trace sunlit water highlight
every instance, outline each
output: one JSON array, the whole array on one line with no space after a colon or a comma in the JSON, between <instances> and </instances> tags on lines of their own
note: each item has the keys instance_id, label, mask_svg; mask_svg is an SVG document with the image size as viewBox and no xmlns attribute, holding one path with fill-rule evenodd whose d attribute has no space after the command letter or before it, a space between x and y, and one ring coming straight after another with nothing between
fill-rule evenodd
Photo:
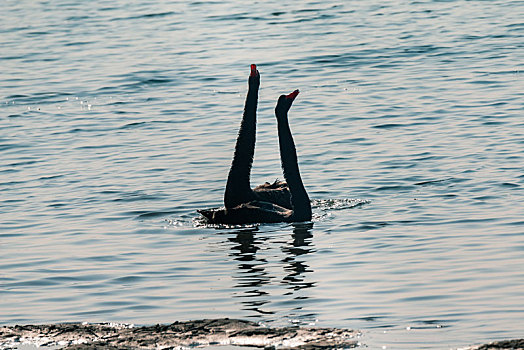
<instances>
[{"instance_id":1,"label":"sunlit water highlight","mask_svg":"<svg viewBox=\"0 0 524 350\"><path fill-rule=\"evenodd\" d=\"M104 2L6 0L1 7L0 134L0 324L71 321L152 323L208 317L248 318L272 325L311 324L362 329L362 342L370 347L439 349L523 335L524 265L524 141L522 64L524 57L523 3L516 1L453 1L241 2L162 2L142 0ZM243 105L250 63L257 63L262 77L253 185L281 177L273 107L279 94L302 89L290 115L303 178L314 205L314 224L283 224L219 229L201 226L196 209L220 206Z\"/></svg>"}]
</instances>

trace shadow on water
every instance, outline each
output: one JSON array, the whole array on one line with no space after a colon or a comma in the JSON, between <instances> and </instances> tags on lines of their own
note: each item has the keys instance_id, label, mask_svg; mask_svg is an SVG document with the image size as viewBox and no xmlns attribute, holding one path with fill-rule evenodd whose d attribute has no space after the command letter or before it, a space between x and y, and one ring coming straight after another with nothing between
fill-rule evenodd
<instances>
[{"instance_id":1,"label":"shadow on water","mask_svg":"<svg viewBox=\"0 0 524 350\"><path fill-rule=\"evenodd\" d=\"M242 309L249 312L248 317L261 318L269 322L274 321L279 313L297 323L308 323L318 315L309 313L304 315L301 311L309 296L305 296L298 292L315 287L316 283L307 279L313 271L306 262L306 255L316 252L313 242L313 223L301 224L293 224L293 232L290 239L275 241L261 234L257 235L258 229L239 230L232 232L233 236L227 239L233 244L228 255L237 263L237 272L232 277L236 281L234 297L239 298ZM265 256L263 252L267 250L272 251L276 249L283 253L277 262L278 271L272 271L274 266ZM281 290L282 286L285 290Z\"/></svg>"}]
</instances>

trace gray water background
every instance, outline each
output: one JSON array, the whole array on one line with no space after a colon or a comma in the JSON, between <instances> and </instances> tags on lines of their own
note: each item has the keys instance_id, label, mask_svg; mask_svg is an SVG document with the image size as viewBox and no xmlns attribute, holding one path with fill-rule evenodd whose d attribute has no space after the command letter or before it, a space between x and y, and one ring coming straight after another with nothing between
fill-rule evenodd
<instances>
[{"instance_id":1,"label":"gray water background","mask_svg":"<svg viewBox=\"0 0 524 350\"><path fill-rule=\"evenodd\" d=\"M294 2L198 1L154 1L2 0L0 12L0 325L73 321L109 321L148 324L209 317L245 318L276 326L295 324L354 328L363 330L362 342L371 348L442 349L491 340L519 337L524 335L524 128L523 115L524 5L522 1L298 1ZM221 229L200 226L196 209L220 206L240 120L251 62L257 64L261 75L258 131L252 185L282 177L273 109L278 95L302 89L289 115L304 182L315 206L313 225L280 224Z\"/></svg>"}]
</instances>

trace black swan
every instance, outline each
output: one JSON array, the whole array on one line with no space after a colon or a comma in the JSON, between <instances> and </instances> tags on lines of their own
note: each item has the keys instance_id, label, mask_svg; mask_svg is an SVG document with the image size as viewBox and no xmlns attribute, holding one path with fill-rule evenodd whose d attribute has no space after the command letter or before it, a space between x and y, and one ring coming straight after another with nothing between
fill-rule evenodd
<instances>
[{"instance_id":1,"label":"black swan","mask_svg":"<svg viewBox=\"0 0 524 350\"><path fill-rule=\"evenodd\" d=\"M286 182L278 181L257 186L253 191L250 186L250 174L253 160L256 137L256 113L260 80L259 72L253 63L248 83L249 87L242 120L237 140L233 159L226 186L224 197L225 208L199 210L209 223L218 224L240 224L311 221L311 207L309 198L302 182L299 170L295 146L288 123L288 112L299 91L297 90L287 95L280 95L275 110L277 121L281 161Z\"/></svg>"}]
</instances>

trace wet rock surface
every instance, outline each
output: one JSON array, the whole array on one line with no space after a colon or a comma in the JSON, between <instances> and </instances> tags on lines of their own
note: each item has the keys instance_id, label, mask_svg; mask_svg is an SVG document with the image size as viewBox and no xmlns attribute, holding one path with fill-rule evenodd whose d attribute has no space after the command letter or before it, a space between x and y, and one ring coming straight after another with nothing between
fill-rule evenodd
<instances>
[{"instance_id":1,"label":"wet rock surface","mask_svg":"<svg viewBox=\"0 0 524 350\"><path fill-rule=\"evenodd\" d=\"M203 347L215 345L244 346L271 349L348 349L361 345L356 339L361 334L357 331L344 329L295 327L273 328L264 327L255 322L224 318L226 319L208 319L174 323L167 325L160 325L137 327L127 324L102 323L98 324L74 323L43 325L6 326L0 327L0 349L16 349L23 344L29 344L50 349L85 350L93 350L104 349L108 350L167 349L182 349ZM524 349L524 339L514 339L463 348L460 350L481 350Z\"/></svg>"},{"instance_id":2,"label":"wet rock surface","mask_svg":"<svg viewBox=\"0 0 524 350\"><path fill-rule=\"evenodd\" d=\"M237 345L266 348L293 349L317 349L352 348L357 346L356 336L360 333L351 330L328 328L301 328L297 327L271 328L264 327L256 323L248 321L231 319L209 319L185 322L176 322L172 324L138 327L123 324L65 324L14 326L0 327L0 349L16 348L17 344L29 343L41 346L57 346L61 348L78 350L109 349L171 349L195 347L202 347L212 345Z\"/></svg>"},{"instance_id":3,"label":"wet rock surface","mask_svg":"<svg viewBox=\"0 0 524 350\"><path fill-rule=\"evenodd\" d=\"M500 341L473 347L465 350L493 350L508 349L523 350L524 348L524 339L515 339L511 340L508 340Z\"/></svg>"}]
</instances>

